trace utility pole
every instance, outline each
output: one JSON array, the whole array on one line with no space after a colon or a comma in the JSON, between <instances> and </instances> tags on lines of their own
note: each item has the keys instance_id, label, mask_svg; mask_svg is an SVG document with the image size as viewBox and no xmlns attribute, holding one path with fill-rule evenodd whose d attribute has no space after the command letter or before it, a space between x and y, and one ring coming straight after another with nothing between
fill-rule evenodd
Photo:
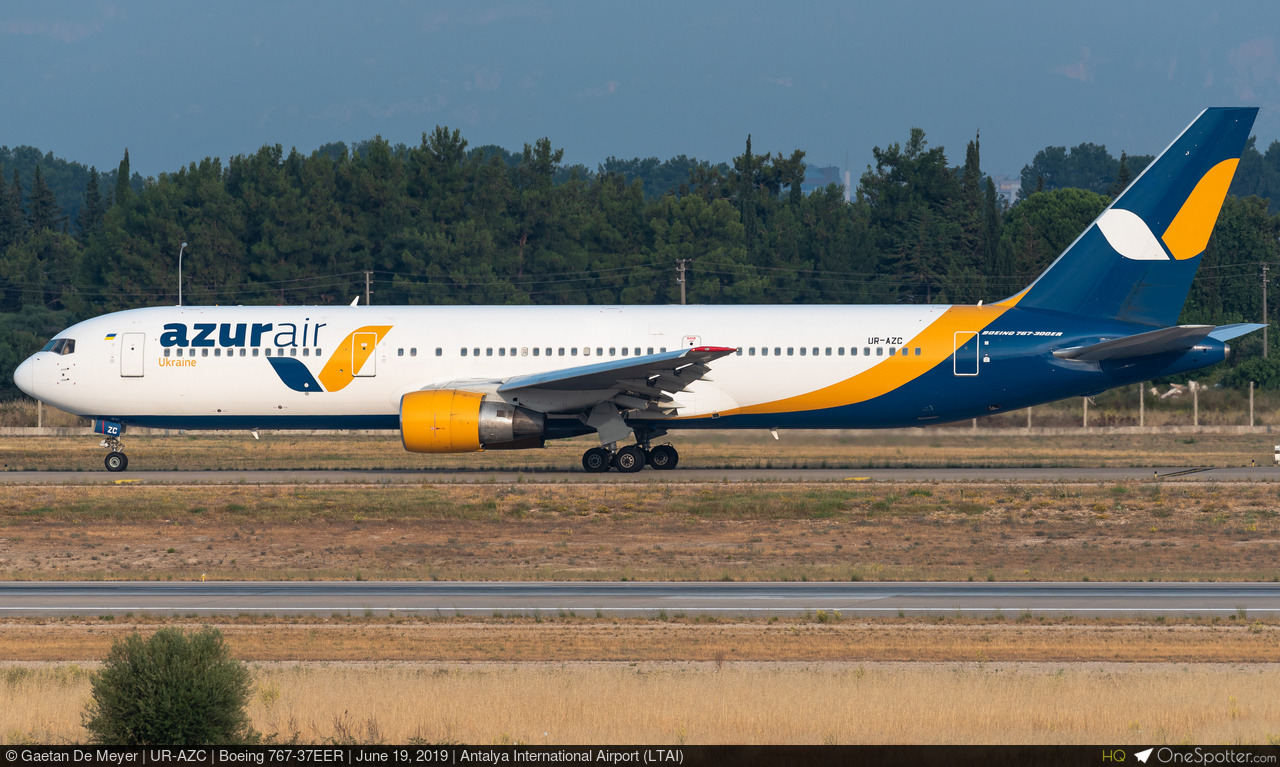
<instances>
[{"instance_id":1,"label":"utility pole","mask_svg":"<svg viewBox=\"0 0 1280 767\"><path fill-rule=\"evenodd\" d=\"M1262 270L1261 276L1262 280L1263 314L1263 338L1264 342L1263 357L1268 358L1268 325L1267 298L1267 273L1269 268L1268 264L1264 262L1261 266Z\"/></svg>"},{"instance_id":2,"label":"utility pole","mask_svg":"<svg viewBox=\"0 0 1280 767\"><path fill-rule=\"evenodd\" d=\"M677 259L678 283L680 286L680 301L681 305L686 305L686 271L689 265L690 259Z\"/></svg>"},{"instance_id":3,"label":"utility pole","mask_svg":"<svg viewBox=\"0 0 1280 767\"><path fill-rule=\"evenodd\" d=\"M371 271L365 271L365 277L366 306L370 305L370 287Z\"/></svg>"}]
</instances>

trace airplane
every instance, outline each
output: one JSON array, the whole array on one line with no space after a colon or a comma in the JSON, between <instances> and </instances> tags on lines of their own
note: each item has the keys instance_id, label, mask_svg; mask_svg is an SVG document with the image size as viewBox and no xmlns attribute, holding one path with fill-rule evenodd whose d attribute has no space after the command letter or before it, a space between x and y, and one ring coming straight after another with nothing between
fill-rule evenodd
<instances>
[{"instance_id":1,"label":"airplane","mask_svg":"<svg viewBox=\"0 0 1280 767\"><path fill-rule=\"evenodd\" d=\"M581 456L586 472L675 469L680 454L660 437L682 429L851 429L923 426L1009 411L1210 366L1226 358L1229 341L1263 325L1176 325L1258 109L1211 108L1204 110L1032 284L1009 298L987 305L569 306L359 306L187 306L142 308L98 316L64 330L14 371L17 387L34 398L93 421L112 472L129 466L121 439L129 426L177 429L378 429L398 429L407 451L436 454L541 447L549 440L595 433L600 441Z\"/></svg>"}]
</instances>

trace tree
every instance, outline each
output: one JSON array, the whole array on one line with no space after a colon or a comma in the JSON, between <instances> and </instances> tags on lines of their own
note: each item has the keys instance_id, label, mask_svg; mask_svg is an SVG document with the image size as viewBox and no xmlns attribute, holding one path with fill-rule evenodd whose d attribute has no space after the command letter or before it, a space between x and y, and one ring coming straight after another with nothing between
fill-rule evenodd
<instances>
[{"instance_id":1,"label":"tree","mask_svg":"<svg viewBox=\"0 0 1280 767\"><path fill-rule=\"evenodd\" d=\"M132 190L130 184L130 163L128 150L126 147L124 155L120 163L117 171L116 184L114 195L114 204L118 206L127 206L132 196Z\"/></svg>"},{"instance_id":2,"label":"tree","mask_svg":"<svg viewBox=\"0 0 1280 767\"><path fill-rule=\"evenodd\" d=\"M105 205L99 189L99 176L95 167L91 167L89 179L87 183L84 198L77 220L78 238L83 245L87 241L89 236L101 226L105 212Z\"/></svg>"},{"instance_id":3,"label":"tree","mask_svg":"<svg viewBox=\"0 0 1280 767\"><path fill-rule=\"evenodd\" d=\"M1108 190L1108 195L1114 199L1120 196L1128 187L1132 181L1132 174L1128 166L1128 162L1127 153L1122 152L1114 183Z\"/></svg>"},{"instance_id":4,"label":"tree","mask_svg":"<svg viewBox=\"0 0 1280 767\"><path fill-rule=\"evenodd\" d=\"M44 180L42 169L38 164L35 169L31 190L28 200L28 218L30 230L34 233L46 230L57 230L65 221L53 192Z\"/></svg>"},{"instance_id":5,"label":"tree","mask_svg":"<svg viewBox=\"0 0 1280 767\"><path fill-rule=\"evenodd\" d=\"M102 669L93 676L90 701L84 716L84 724L94 742L107 745L143 746L156 745L229 745L256 741L259 735L252 730L246 709L252 693L252 678L244 664L232 658L219 631L208 627L189 635L176 628L163 628L146 640L137 632L114 642Z\"/></svg>"}]
</instances>

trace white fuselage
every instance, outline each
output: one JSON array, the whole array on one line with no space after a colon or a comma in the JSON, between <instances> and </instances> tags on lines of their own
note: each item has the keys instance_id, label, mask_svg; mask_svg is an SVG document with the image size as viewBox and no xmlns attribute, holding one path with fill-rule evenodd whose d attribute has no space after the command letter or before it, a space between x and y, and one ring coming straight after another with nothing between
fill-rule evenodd
<instances>
[{"instance_id":1,"label":"white fuselage","mask_svg":"<svg viewBox=\"0 0 1280 767\"><path fill-rule=\"evenodd\" d=\"M946 306L666 306L589 307L466 306L312 307L159 307L118 312L78 323L57 336L76 341L73 354L43 352L31 357L15 375L21 389L66 411L92 417L130 419L144 417L156 426L167 416L198 416L227 421L229 428L239 428L260 417L263 429L282 416L395 416L404 393L453 381L495 380L701 345L737 347L742 351L718 361L712 374L680 395L678 418L685 419L797 397L894 362L919 334L948 310ZM297 359L316 377L354 331L372 326L385 327L371 355L339 391L295 391L287 387L266 357ZM940 360L954 352L950 345L923 353ZM182 343L174 342L173 325L184 327ZM197 344L197 327L214 326Z\"/></svg>"}]
</instances>

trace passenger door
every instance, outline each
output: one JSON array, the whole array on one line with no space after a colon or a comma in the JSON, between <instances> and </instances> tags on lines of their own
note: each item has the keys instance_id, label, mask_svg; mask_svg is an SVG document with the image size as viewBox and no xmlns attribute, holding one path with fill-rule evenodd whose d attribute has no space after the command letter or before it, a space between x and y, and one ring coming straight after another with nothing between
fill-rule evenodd
<instances>
[{"instance_id":1,"label":"passenger door","mask_svg":"<svg viewBox=\"0 0 1280 767\"><path fill-rule=\"evenodd\" d=\"M120 373L121 377L143 377L145 370L145 333L133 333L127 332L122 334L121 363Z\"/></svg>"},{"instance_id":2,"label":"passenger door","mask_svg":"<svg viewBox=\"0 0 1280 767\"><path fill-rule=\"evenodd\" d=\"M376 375L376 357L373 353L377 342L377 334L372 332L355 332L353 336L351 369L356 377L372 377Z\"/></svg>"},{"instance_id":3,"label":"passenger door","mask_svg":"<svg viewBox=\"0 0 1280 767\"><path fill-rule=\"evenodd\" d=\"M979 333L975 331L959 331L954 333L953 373L957 376L977 376L979 372Z\"/></svg>"}]
</instances>

